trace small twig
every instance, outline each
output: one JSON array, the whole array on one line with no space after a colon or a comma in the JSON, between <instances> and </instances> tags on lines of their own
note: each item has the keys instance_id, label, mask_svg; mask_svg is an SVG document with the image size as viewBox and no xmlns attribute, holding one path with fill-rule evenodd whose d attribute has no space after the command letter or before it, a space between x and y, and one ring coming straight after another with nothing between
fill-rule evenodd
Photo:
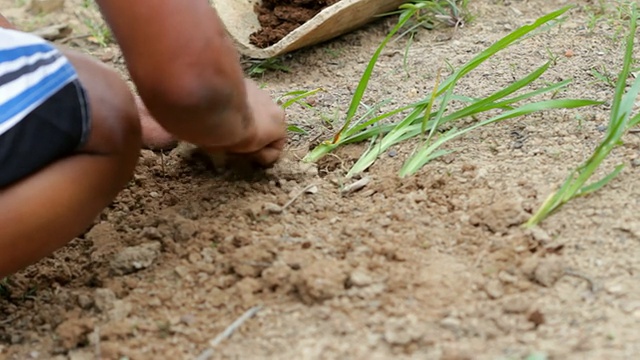
<instances>
[{"instance_id":1,"label":"small twig","mask_svg":"<svg viewBox=\"0 0 640 360\"><path fill-rule=\"evenodd\" d=\"M60 44L66 44L70 42L70 41L87 38L91 36L90 34L79 34L81 35L69 36L59 41Z\"/></svg>"},{"instance_id":2,"label":"small twig","mask_svg":"<svg viewBox=\"0 0 640 360\"><path fill-rule=\"evenodd\" d=\"M341 190L341 194L344 195L348 195L362 189L370 183L371 179L370 177L365 177L351 184L347 185Z\"/></svg>"},{"instance_id":3,"label":"small twig","mask_svg":"<svg viewBox=\"0 0 640 360\"><path fill-rule=\"evenodd\" d=\"M206 350L197 357L196 360L208 360L213 356L214 352L214 348L220 344L223 341L227 339L245 322L257 314L262 308L262 306L255 306L248 310L230 325L222 332L212 340L209 342L210 348Z\"/></svg>"},{"instance_id":4,"label":"small twig","mask_svg":"<svg viewBox=\"0 0 640 360\"><path fill-rule=\"evenodd\" d=\"M72 31L68 24L60 24L56 25L53 25L37 29L31 32L31 34L41 37L47 40L52 41L62 39L68 36Z\"/></svg>"},{"instance_id":5,"label":"small twig","mask_svg":"<svg viewBox=\"0 0 640 360\"><path fill-rule=\"evenodd\" d=\"M96 336L95 351L95 359L100 360L102 359L101 356L100 328L96 326L95 331Z\"/></svg>"},{"instance_id":6,"label":"small twig","mask_svg":"<svg viewBox=\"0 0 640 360\"><path fill-rule=\"evenodd\" d=\"M18 316L16 316L0 321L0 325L4 325L12 322L18 318Z\"/></svg>"},{"instance_id":7,"label":"small twig","mask_svg":"<svg viewBox=\"0 0 640 360\"><path fill-rule=\"evenodd\" d=\"M164 152L162 149L160 152L161 162L161 166L164 179L165 177L166 179L166 174L165 161Z\"/></svg>"},{"instance_id":8,"label":"small twig","mask_svg":"<svg viewBox=\"0 0 640 360\"><path fill-rule=\"evenodd\" d=\"M590 277L582 273L572 269L565 269L564 272L565 275L574 277L579 278L585 280L589 284L590 290L592 293L596 293L599 288L597 283Z\"/></svg>"},{"instance_id":9,"label":"small twig","mask_svg":"<svg viewBox=\"0 0 640 360\"><path fill-rule=\"evenodd\" d=\"M312 183L308 185L300 191L292 198L286 203L281 207L282 211L284 211L286 209L296 201L296 200L310 189L316 185Z\"/></svg>"},{"instance_id":10,"label":"small twig","mask_svg":"<svg viewBox=\"0 0 640 360\"><path fill-rule=\"evenodd\" d=\"M482 261L486 256L488 252L487 246L486 248L485 246L479 253L474 262L473 268L478 268L480 265Z\"/></svg>"}]
</instances>

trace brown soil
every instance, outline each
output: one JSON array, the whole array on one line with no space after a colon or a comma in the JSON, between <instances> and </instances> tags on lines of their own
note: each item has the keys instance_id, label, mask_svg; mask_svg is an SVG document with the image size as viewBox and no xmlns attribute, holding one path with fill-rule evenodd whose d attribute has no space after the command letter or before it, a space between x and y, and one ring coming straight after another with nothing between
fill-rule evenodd
<instances>
[{"instance_id":1,"label":"brown soil","mask_svg":"<svg viewBox=\"0 0 640 360\"><path fill-rule=\"evenodd\" d=\"M255 5L255 11L262 28L254 33L250 37L250 42L256 46L262 48L268 47L278 42L288 34L315 16L323 9L340 1L341 0L264 0L260 3Z\"/></svg>"},{"instance_id":2,"label":"brown soil","mask_svg":"<svg viewBox=\"0 0 640 360\"><path fill-rule=\"evenodd\" d=\"M276 168L253 176L213 171L209 164L181 147L165 154L143 151L135 177L89 232L48 258L8 278L7 292L0 295L0 359L196 359L216 336L254 305L261 309L214 349L213 359L523 359L534 353L548 354L549 359L634 359L640 351L640 158L640 136L631 133L603 170L622 162L630 165L603 190L572 202L532 232L519 226L578 163L588 156L603 135L610 106L551 112L515 119L475 131L449 145L459 151L427 165L417 176L402 180L395 175L416 144L406 143L383 155L367 174L372 180L363 190L344 197L340 191L348 168L368 144L345 147L311 167L296 160L313 143L332 137L335 130L325 120L345 111L365 64L393 22L386 20L327 43L292 54L286 61L290 73L269 72L259 81L276 96L298 89L324 88L313 100L316 112L294 106L288 109L288 120L310 131L310 135L292 135L287 156ZM363 102L367 106L391 98L395 107L430 95L439 67L458 66L512 30L565 4L564 0L470 1L476 21L462 28L419 32L403 64L405 41L393 42L381 57ZM589 29L589 13L578 6L561 26L518 44L468 75L456 90L464 96L488 95L548 61L548 50L559 56L542 81L575 80L561 96L572 98L610 99L615 89L592 76L591 68L611 76L620 66L621 42L616 41L621 23L613 12ZM0 0L0 8L25 27L70 23L78 36L88 32L76 16L89 16L76 0L67 1L65 11L33 19L14 0ZM122 55L116 46L100 47L90 38L76 37L66 43L123 70ZM301 194L284 212L282 205Z\"/></svg>"}]
</instances>

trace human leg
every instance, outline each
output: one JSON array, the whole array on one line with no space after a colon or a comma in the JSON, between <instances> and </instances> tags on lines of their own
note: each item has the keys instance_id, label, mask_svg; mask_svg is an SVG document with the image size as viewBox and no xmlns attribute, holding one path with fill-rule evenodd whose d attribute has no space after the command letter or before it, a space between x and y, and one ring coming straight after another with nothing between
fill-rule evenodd
<instances>
[{"instance_id":1,"label":"human leg","mask_svg":"<svg viewBox=\"0 0 640 360\"><path fill-rule=\"evenodd\" d=\"M166 130L153 118L140 98L136 96L136 102L140 118L143 147L153 150L161 150L173 148L177 145L177 139Z\"/></svg>"},{"instance_id":2,"label":"human leg","mask_svg":"<svg viewBox=\"0 0 640 360\"><path fill-rule=\"evenodd\" d=\"M81 149L46 166L34 173L0 190L0 277L10 274L49 255L88 228L96 217L115 197L130 179L137 162L141 141L139 118L134 99L129 89L116 72L87 56L69 51L65 53L78 73L80 81L86 91L90 110L91 130L88 139Z\"/></svg>"}]
</instances>

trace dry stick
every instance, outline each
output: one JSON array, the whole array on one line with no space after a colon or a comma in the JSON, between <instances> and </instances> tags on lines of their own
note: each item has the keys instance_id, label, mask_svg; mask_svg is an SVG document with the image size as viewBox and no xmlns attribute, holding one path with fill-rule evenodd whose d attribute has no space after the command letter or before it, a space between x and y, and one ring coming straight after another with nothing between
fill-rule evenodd
<instances>
[{"instance_id":1,"label":"dry stick","mask_svg":"<svg viewBox=\"0 0 640 360\"><path fill-rule=\"evenodd\" d=\"M593 294L599 290L599 285L592 278L587 275L575 270L566 268L568 269L564 269L564 275L575 277L584 280L589 284L590 290Z\"/></svg>"},{"instance_id":2,"label":"dry stick","mask_svg":"<svg viewBox=\"0 0 640 360\"><path fill-rule=\"evenodd\" d=\"M223 341L227 339L245 322L255 315L261 310L262 306L255 306L248 310L212 340L209 342L210 348L206 350L197 357L196 360L208 360L213 356L214 352L214 348L220 344Z\"/></svg>"},{"instance_id":3,"label":"dry stick","mask_svg":"<svg viewBox=\"0 0 640 360\"><path fill-rule=\"evenodd\" d=\"M19 316L15 316L2 320L0 320L0 325L3 325L8 324L12 322L17 319L18 319Z\"/></svg>"},{"instance_id":4,"label":"dry stick","mask_svg":"<svg viewBox=\"0 0 640 360\"><path fill-rule=\"evenodd\" d=\"M347 185L341 190L341 194L344 195L348 195L362 189L366 186L371 182L371 178L369 177L365 177L351 184Z\"/></svg>"},{"instance_id":5,"label":"dry stick","mask_svg":"<svg viewBox=\"0 0 640 360\"><path fill-rule=\"evenodd\" d=\"M166 175L165 162L164 152L162 149L160 152L161 162L161 166L164 179L165 177L166 179Z\"/></svg>"},{"instance_id":6,"label":"dry stick","mask_svg":"<svg viewBox=\"0 0 640 360\"><path fill-rule=\"evenodd\" d=\"M314 184L313 183L308 185L299 192L291 199L286 203L284 205L281 209L283 211L289 207L291 205L302 195L307 191L316 185Z\"/></svg>"},{"instance_id":7,"label":"dry stick","mask_svg":"<svg viewBox=\"0 0 640 360\"><path fill-rule=\"evenodd\" d=\"M61 44L66 44L70 42L71 41L79 39L87 38L91 36L90 34L79 34L81 35L69 36L61 40L60 41Z\"/></svg>"},{"instance_id":8,"label":"dry stick","mask_svg":"<svg viewBox=\"0 0 640 360\"><path fill-rule=\"evenodd\" d=\"M100 333L100 329L99 327L95 327L96 338L95 349L95 358L96 360L100 360L102 359L101 354L101 342L100 337L101 337Z\"/></svg>"},{"instance_id":9,"label":"dry stick","mask_svg":"<svg viewBox=\"0 0 640 360\"><path fill-rule=\"evenodd\" d=\"M43 38L50 41L62 39L66 37L71 33L71 29L68 24L56 24L58 25L53 25L40 28L30 32L32 34Z\"/></svg>"}]
</instances>

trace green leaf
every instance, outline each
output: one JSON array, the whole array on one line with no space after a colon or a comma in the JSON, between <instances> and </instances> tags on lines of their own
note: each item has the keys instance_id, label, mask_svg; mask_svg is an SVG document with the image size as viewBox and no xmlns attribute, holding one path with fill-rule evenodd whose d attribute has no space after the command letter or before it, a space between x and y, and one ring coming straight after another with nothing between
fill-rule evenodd
<instances>
[{"instance_id":1,"label":"green leaf","mask_svg":"<svg viewBox=\"0 0 640 360\"><path fill-rule=\"evenodd\" d=\"M588 100L562 99L556 99L526 104L512 110L507 111L501 114L468 127L460 130L454 129L442 135L432 144L427 143L405 163L400 172L401 177L409 176L414 174L432 159L432 154L440 146L446 142L463 135L475 129L497 122L506 120L512 118L546 110L565 108L567 109L594 105L600 102Z\"/></svg>"},{"instance_id":2,"label":"green leaf","mask_svg":"<svg viewBox=\"0 0 640 360\"><path fill-rule=\"evenodd\" d=\"M292 91L284 94L275 100L280 104L285 97L292 97L292 98L284 102L280 105L284 110L285 109L296 103L297 103L306 98L317 93L318 92L324 89L318 88L310 91L300 90Z\"/></svg>"},{"instance_id":3,"label":"green leaf","mask_svg":"<svg viewBox=\"0 0 640 360\"><path fill-rule=\"evenodd\" d=\"M583 187L575 196L584 196L589 194L598 190L608 183L620 173L624 168L624 164L620 164L609 174L600 180L590 185Z\"/></svg>"},{"instance_id":4,"label":"green leaf","mask_svg":"<svg viewBox=\"0 0 640 360\"><path fill-rule=\"evenodd\" d=\"M640 79L636 79L627 91L627 81L633 61L633 55L638 16L637 5L633 2L631 9L629 32L627 36L622 69L619 74L613 99L609 122L605 136L588 159L579 166L568 176L559 190L551 194L524 226L530 227L535 226L557 210L566 203L577 196L582 196L598 190L609 182L622 171L623 166L619 165L614 171L600 180L588 186L584 185L608 156L614 148L622 144L622 138L630 128L638 124L640 117L637 113L635 117L631 115L638 95L640 91Z\"/></svg>"},{"instance_id":5,"label":"green leaf","mask_svg":"<svg viewBox=\"0 0 640 360\"><path fill-rule=\"evenodd\" d=\"M287 131L297 133L303 134L307 134L307 131L295 125L288 125L287 127Z\"/></svg>"},{"instance_id":6,"label":"green leaf","mask_svg":"<svg viewBox=\"0 0 640 360\"><path fill-rule=\"evenodd\" d=\"M374 69L379 57L383 50L396 32L410 19L417 10L410 10L405 13L402 13L398 22L378 47L369 62L353 95L352 100L348 109L344 125L339 131L338 135L348 128L360 104L362 98L365 92Z\"/></svg>"}]
</instances>

